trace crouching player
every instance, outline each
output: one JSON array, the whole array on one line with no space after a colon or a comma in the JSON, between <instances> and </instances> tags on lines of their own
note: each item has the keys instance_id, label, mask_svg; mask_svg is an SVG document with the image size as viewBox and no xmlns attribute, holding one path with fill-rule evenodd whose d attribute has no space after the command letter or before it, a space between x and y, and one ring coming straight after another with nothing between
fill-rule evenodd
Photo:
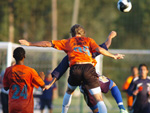
<instances>
[{"instance_id":1,"label":"crouching player","mask_svg":"<svg viewBox=\"0 0 150 113\"><path fill-rule=\"evenodd\" d=\"M112 93L112 94L114 97L117 103L120 110L120 113L127 113L127 111L126 111L124 106L123 105L122 97L120 92L118 88L115 83L111 80L106 78L108 82L103 82L105 81L101 82L100 80L100 87L103 86L105 87L103 88L102 92L107 93L110 88ZM53 78L51 85L50 83L49 86L46 86L46 89L50 88L53 83L57 80L59 80L61 76L65 73L69 66L68 60L68 56L65 56L61 62L54 70L51 74L52 74ZM106 41L104 42L106 43L104 43L99 46L105 49L108 50L109 46L110 47L112 40L116 35L116 32L114 31L112 31L109 35ZM92 56L93 54L93 58L94 58L100 54L98 53L93 53ZM71 101L72 95L67 95L71 97L70 98L69 100ZM68 108L70 104L68 104L67 103L66 108ZM107 85L107 90L106 88ZM102 80L104 80L103 78ZM105 90L107 91L104 91Z\"/></svg>"}]
</instances>

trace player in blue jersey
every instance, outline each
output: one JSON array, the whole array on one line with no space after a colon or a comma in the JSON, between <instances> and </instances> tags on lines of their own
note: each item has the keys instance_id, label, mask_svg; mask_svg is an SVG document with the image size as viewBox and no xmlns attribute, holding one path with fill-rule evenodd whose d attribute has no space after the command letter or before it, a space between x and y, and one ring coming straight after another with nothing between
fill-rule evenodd
<instances>
[{"instance_id":1,"label":"player in blue jersey","mask_svg":"<svg viewBox=\"0 0 150 113\"><path fill-rule=\"evenodd\" d=\"M150 113L150 77L146 76L148 75L148 68L146 64L140 64L139 67L139 74L140 76L133 79L133 82L132 80L130 87L129 85L128 93L129 95L133 95L134 97L134 99L132 109L133 109L132 113Z\"/></svg>"},{"instance_id":2,"label":"player in blue jersey","mask_svg":"<svg viewBox=\"0 0 150 113\"><path fill-rule=\"evenodd\" d=\"M111 92L117 103L120 110L120 113L128 113L125 109L124 105L123 104L122 97L120 91L116 85L113 81L104 76L100 76L99 79L100 86L103 93L107 93L110 89L111 91ZM49 87L57 80L59 80L61 76L65 73L69 66L68 60L68 56L65 56L59 65L55 68L53 72L51 73L53 77L53 81L52 84L49 85ZM89 92L84 86L83 84L82 87L79 88L82 88L82 92L87 98L88 99L87 104L91 109L94 113L98 110L97 105L96 107L96 103L94 99ZM112 31L105 42L106 43L104 43L100 45L99 46L107 50L110 46L112 41L112 37L113 38L116 36L115 31ZM100 54L98 53L93 53L93 58L94 58ZM65 105L65 107L69 107L70 104L66 104L68 105ZM68 95L70 96L70 102L71 100L72 95Z\"/></svg>"},{"instance_id":3,"label":"player in blue jersey","mask_svg":"<svg viewBox=\"0 0 150 113\"><path fill-rule=\"evenodd\" d=\"M41 113L44 113L44 109L47 105L49 112L50 113L54 112L53 111L53 96L54 98L53 93L56 88L56 84L55 83L51 86L52 87L47 90L45 90L43 91L41 96L40 97L40 105ZM40 78L43 78L43 79L45 83L45 85L46 85L50 84L52 80L51 71L48 71L48 73L46 77L46 79L44 73L43 75L39 74L41 75L39 76L44 76L44 79L43 77Z\"/></svg>"}]
</instances>

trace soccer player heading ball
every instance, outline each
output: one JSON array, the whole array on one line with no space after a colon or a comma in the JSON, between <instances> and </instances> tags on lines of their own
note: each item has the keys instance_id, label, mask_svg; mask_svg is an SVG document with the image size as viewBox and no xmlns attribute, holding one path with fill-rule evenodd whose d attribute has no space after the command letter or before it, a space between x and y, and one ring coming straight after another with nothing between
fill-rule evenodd
<instances>
[{"instance_id":1,"label":"soccer player heading ball","mask_svg":"<svg viewBox=\"0 0 150 113\"><path fill-rule=\"evenodd\" d=\"M124 12L128 12L132 9L132 5L130 0L119 0L117 4L117 7L119 11Z\"/></svg>"}]
</instances>

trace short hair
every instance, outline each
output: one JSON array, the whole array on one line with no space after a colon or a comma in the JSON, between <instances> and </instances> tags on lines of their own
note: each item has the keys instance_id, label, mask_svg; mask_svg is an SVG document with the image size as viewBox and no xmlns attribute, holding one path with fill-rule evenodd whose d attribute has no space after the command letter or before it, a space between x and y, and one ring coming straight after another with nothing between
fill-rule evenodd
<instances>
[{"instance_id":1,"label":"short hair","mask_svg":"<svg viewBox=\"0 0 150 113\"><path fill-rule=\"evenodd\" d=\"M24 57L25 59L25 52L24 48L20 47L18 47L14 50L13 54L13 58L14 57L16 61L19 61L23 59Z\"/></svg>"},{"instance_id":2,"label":"short hair","mask_svg":"<svg viewBox=\"0 0 150 113\"><path fill-rule=\"evenodd\" d=\"M148 66L145 64L140 64L138 68L140 70L142 66L145 66L147 69L148 71Z\"/></svg>"},{"instance_id":3,"label":"short hair","mask_svg":"<svg viewBox=\"0 0 150 113\"><path fill-rule=\"evenodd\" d=\"M78 24L76 24L72 26L70 32L72 36L73 37L77 35L77 34L83 36L85 36L85 32L84 28L80 25Z\"/></svg>"}]
</instances>

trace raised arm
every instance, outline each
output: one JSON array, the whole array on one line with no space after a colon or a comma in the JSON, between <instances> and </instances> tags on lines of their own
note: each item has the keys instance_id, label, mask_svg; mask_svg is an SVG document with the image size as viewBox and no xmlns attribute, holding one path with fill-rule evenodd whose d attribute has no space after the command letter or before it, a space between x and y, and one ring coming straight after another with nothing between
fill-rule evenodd
<instances>
[{"instance_id":1,"label":"raised arm","mask_svg":"<svg viewBox=\"0 0 150 113\"><path fill-rule=\"evenodd\" d=\"M112 39L117 36L117 33L115 31L111 31L107 38L105 42L106 47L109 48L112 42Z\"/></svg>"},{"instance_id":2,"label":"raised arm","mask_svg":"<svg viewBox=\"0 0 150 113\"><path fill-rule=\"evenodd\" d=\"M45 47L53 47L53 46L52 42L46 41L34 42L30 42L26 40L19 40L19 41L21 45L32 46Z\"/></svg>"},{"instance_id":3,"label":"raised arm","mask_svg":"<svg viewBox=\"0 0 150 113\"><path fill-rule=\"evenodd\" d=\"M108 50L108 49L110 46L112 42L112 39L118 34L114 31L111 31L107 38L105 42L98 46L101 46L99 47L106 49L104 50ZM93 52L92 55L93 59L94 58L99 55L101 54L98 52Z\"/></svg>"}]
</instances>

